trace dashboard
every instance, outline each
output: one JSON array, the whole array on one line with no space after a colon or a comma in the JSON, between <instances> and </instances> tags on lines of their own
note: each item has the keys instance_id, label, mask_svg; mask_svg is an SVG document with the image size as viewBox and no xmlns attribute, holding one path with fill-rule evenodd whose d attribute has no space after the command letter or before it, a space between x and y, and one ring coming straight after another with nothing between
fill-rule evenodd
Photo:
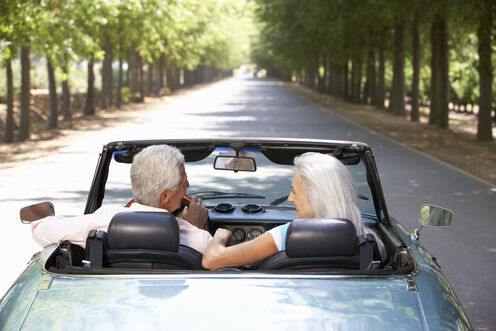
<instances>
[{"instance_id":1,"label":"dashboard","mask_svg":"<svg viewBox=\"0 0 496 331\"><path fill-rule=\"evenodd\" d=\"M208 206L209 212L209 229L213 235L218 228L224 228L231 231L232 235L227 244L228 246L237 244L254 239L269 230L275 227L291 221L296 218L296 211L294 207L286 206L263 206L255 204L235 205L228 203L221 203L214 206Z\"/></svg>"}]
</instances>

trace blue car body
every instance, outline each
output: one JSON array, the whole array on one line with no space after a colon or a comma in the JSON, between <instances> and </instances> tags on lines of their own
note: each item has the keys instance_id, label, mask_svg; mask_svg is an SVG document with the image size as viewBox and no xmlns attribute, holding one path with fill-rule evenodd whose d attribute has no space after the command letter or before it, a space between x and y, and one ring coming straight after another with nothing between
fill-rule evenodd
<instances>
[{"instance_id":1,"label":"blue car body","mask_svg":"<svg viewBox=\"0 0 496 331\"><path fill-rule=\"evenodd\" d=\"M225 330L336 330L470 330L471 326L452 288L443 275L435 259L393 218L389 218L389 225L380 225L388 234L397 236L394 240L401 242L411 258L411 269L406 273L383 275L286 271L282 272L266 272L254 270L194 271L151 273L81 274L59 273L46 269L47 262L57 249L57 245L49 246L34 255L27 268L3 297L0 306L0 330L197 330L202 329ZM94 182L98 179L98 167Z\"/></svg>"}]
</instances>

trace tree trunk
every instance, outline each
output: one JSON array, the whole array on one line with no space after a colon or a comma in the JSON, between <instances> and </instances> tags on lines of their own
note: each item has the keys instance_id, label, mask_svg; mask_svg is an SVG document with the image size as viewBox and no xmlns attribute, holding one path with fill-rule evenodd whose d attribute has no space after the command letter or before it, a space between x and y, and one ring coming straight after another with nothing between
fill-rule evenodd
<instances>
[{"instance_id":1,"label":"tree trunk","mask_svg":"<svg viewBox=\"0 0 496 331\"><path fill-rule=\"evenodd\" d=\"M100 107L102 109L106 109L107 107L106 97L107 91L107 81L106 67L105 60L103 60L102 63L101 75L102 79L101 84L101 88Z\"/></svg>"},{"instance_id":2,"label":"tree trunk","mask_svg":"<svg viewBox=\"0 0 496 331\"><path fill-rule=\"evenodd\" d=\"M320 60L323 65L323 76L321 77L320 75L319 68L317 68L317 72L319 79L319 91L321 92L325 92L326 88L326 84L328 73L328 67L327 58L328 58L326 53L324 53Z\"/></svg>"},{"instance_id":3,"label":"tree trunk","mask_svg":"<svg viewBox=\"0 0 496 331\"><path fill-rule=\"evenodd\" d=\"M153 63L149 62L147 64L147 75L146 94L144 95L149 96L151 96L153 92L152 93L153 85Z\"/></svg>"},{"instance_id":4,"label":"tree trunk","mask_svg":"<svg viewBox=\"0 0 496 331\"><path fill-rule=\"evenodd\" d=\"M113 71L112 67L113 59L113 49L112 44L109 37L108 50L107 48L108 53L105 53L109 55L108 56L107 67L107 76L108 74L107 83L107 93L106 95L108 107L111 107L113 103Z\"/></svg>"},{"instance_id":5,"label":"tree trunk","mask_svg":"<svg viewBox=\"0 0 496 331\"><path fill-rule=\"evenodd\" d=\"M64 121L72 121L72 111L70 101L71 97L70 93L70 89L68 79L69 75L68 62L68 57L67 52L64 56L64 63L62 66L62 70L64 75L62 82L62 109L63 117Z\"/></svg>"},{"instance_id":6,"label":"tree trunk","mask_svg":"<svg viewBox=\"0 0 496 331\"><path fill-rule=\"evenodd\" d=\"M86 116L95 114L94 99L94 70L93 72L94 60L93 55L91 55L89 60L88 61L88 75L87 88L86 101L84 111L84 115Z\"/></svg>"},{"instance_id":7,"label":"tree trunk","mask_svg":"<svg viewBox=\"0 0 496 331\"><path fill-rule=\"evenodd\" d=\"M334 79L331 75L331 94L337 97L345 99L345 67L346 66L335 63L333 63L333 64Z\"/></svg>"},{"instance_id":8,"label":"tree trunk","mask_svg":"<svg viewBox=\"0 0 496 331\"><path fill-rule=\"evenodd\" d=\"M330 58L329 56L328 59L328 66L327 64L328 70L326 86L326 93L330 95L337 95L337 91L335 83L336 82L337 74L337 70L336 66Z\"/></svg>"},{"instance_id":9,"label":"tree trunk","mask_svg":"<svg viewBox=\"0 0 496 331\"><path fill-rule=\"evenodd\" d=\"M436 124L437 119L438 107L437 84L438 80L438 55L439 52L438 49L438 21L436 16L431 26L431 34L430 38L431 44L431 78L430 99L430 103L429 124L432 125Z\"/></svg>"},{"instance_id":10,"label":"tree trunk","mask_svg":"<svg viewBox=\"0 0 496 331\"><path fill-rule=\"evenodd\" d=\"M122 94L123 76L123 62L122 55L119 55L119 63L118 76L118 80L116 90L116 96L115 105L118 110L121 106L122 100L121 92Z\"/></svg>"},{"instance_id":11,"label":"tree trunk","mask_svg":"<svg viewBox=\"0 0 496 331\"><path fill-rule=\"evenodd\" d=\"M156 92L158 95L164 86L163 76L164 74L164 56L162 53L157 64L158 68L157 69L157 83Z\"/></svg>"},{"instance_id":12,"label":"tree trunk","mask_svg":"<svg viewBox=\"0 0 496 331\"><path fill-rule=\"evenodd\" d=\"M173 75L173 71L172 64L168 63L166 67L166 76L167 86L170 92L174 91L175 89Z\"/></svg>"},{"instance_id":13,"label":"tree trunk","mask_svg":"<svg viewBox=\"0 0 496 331\"><path fill-rule=\"evenodd\" d=\"M310 88L312 88L312 71L309 65L307 65L305 69L305 85Z\"/></svg>"},{"instance_id":14,"label":"tree trunk","mask_svg":"<svg viewBox=\"0 0 496 331\"><path fill-rule=\"evenodd\" d=\"M364 104L375 104L376 79L375 64L375 59L374 48L375 47L371 46L368 53L367 62L367 74L366 78L367 78L364 91Z\"/></svg>"},{"instance_id":15,"label":"tree trunk","mask_svg":"<svg viewBox=\"0 0 496 331\"><path fill-rule=\"evenodd\" d=\"M439 28L439 39L438 43L439 47L439 66L438 64L439 71L437 88L439 99L439 104L437 122L437 127L447 129L449 126L449 62L448 33L447 21L445 17L440 17Z\"/></svg>"},{"instance_id":16,"label":"tree trunk","mask_svg":"<svg viewBox=\"0 0 496 331\"><path fill-rule=\"evenodd\" d=\"M489 141L493 140L492 131L491 111L492 95L492 75L491 52L491 27L493 26L492 11L494 4L489 0L485 0L484 2L486 10L482 12L482 16L480 20L477 35L478 39L479 71L480 83L479 87L480 91L477 136L477 140L484 141Z\"/></svg>"},{"instance_id":17,"label":"tree trunk","mask_svg":"<svg viewBox=\"0 0 496 331\"><path fill-rule=\"evenodd\" d=\"M393 79L391 92L390 97L390 103L389 107L391 112L396 115L406 115L405 104L405 86L404 63L404 21L397 21L395 24L395 31L394 35L395 43L394 57L393 70Z\"/></svg>"},{"instance_id":18,"label":"tree trunk","mask_svg":"<svg viewBox=\"0 0 496 331\"><path fill-rule=\"evenodd\" d=\"M412 99L411 122L419 122L419 101L420 97L419 93L420 71L420 47L419 24L419 20L420 16L418 10L415 13L414 18L412 24L412 59L413 72L412 87Z\"/></svg>"},{"instance_id":19,"label":"tree trunk","mask_svg":"<svg viewBox=\"0 0 496 331\"><path fill-rule=\"evenodd\" d=\"M129 82L130 89L131 95L131 99L130 97L131 102L141 102L140 95L139 73L138 56L137 52L134 49L130 48L128 52L128 60Z\"/></svg>"},{"instance_id":20,"label":"tree trunk","mask_svg":"<svg viewBox=\"0 0 496 331\"><path fill-rule=\"evenodd\" d=\"M137 64L137 69L139 84L139 102L144 102L145 83L144 80L143 62L141 56L137 53L136 52Z\"/></svg>"},{"instance_id":21,"label":"tree trunk","mask_svg":"<svg viewBox=\"0 0 496 331\"><path fill-rule=\"evenodd\" d=\"M24 141L30 137L30 121L31 123L30 114L30 49L30 45L20 47L21 49L21 103L20 126L18 134L18 141Z\"/></svg>"},{"instance_id":22,"label":"tree trunk","mask_svg":"<svg viewBox=\"0 0 496 331\"><path fill-rule=\"evenodd\" d=\"M378 80L376 96L376 101L375 106L380 109L385 109L385 100L386 96L385 85L385 61L386 39L386 30L384 30L381 35L379 44L378 53L379 66L378 71Z\"/></svg>"},{"instance_id":23,"label":"tree trunk","mask_svg":"<svg viewBox=\"0 0 496 331\"><path fill-rule=\"evenodd\" d=\"M187 87L191 87L193 84L193 72L189 70L185 70L184 73L184 85Z\"/></svg>"},{"instance_id":24,"label":"tree trunk","mask_svg":"<svg viewBox=\"0 0 496 331\"><path fill-rule=\"evenodd\" d=\"M11 60L7 58L6 63L7 87L7 110L5 124L5 129L4 142L8 143L13 142L14 138L14 122L13 115L14 111L13 104L13 100L14 92L12 67Z\"/></svg>"},{"instance_id":25,"label":"tree trunk","mask_svg":"<svg viewBox=\"0 0 496 331\"><path fill-rule=\"evenodd\" d=\"M105 43L103 47L105 54L104 58L102 62L102 86L100 104L100 106L103 110L112 105L112 46L110 38L109 39L108 34L105 38Z\"/></svg>"},{"instance_id":26,"label":"tree trunk","mask_svg":"<svg viewBox=\"0 0 496 331\"><path fill-rule=\"evenodd\" d=\"M132 49L128 47L127 54L127 65L128 63L127 70L127 80L129 85L129 89L131 94L130 97L130 101L132 102L136 101L134 99L134 94L136 90L135 84L136 86L135 79L134 68L135 68L133 55L134 53Z\"/></svg>"},{"instance_id":27,"label":"tree trunk","mask_svg":"<svg viewBox=\"0 0 496 331\"><path fill-rule=\"evenodd\" d=\"M353 103L360 103L361 101L361 68L362 66L361 59L358 57L353 60L352 65L352 93L351 98Z\"/></svg>"},{"instance_id":28,"label":"tree trunk","mask_svg":"<svg viewBox=\"0 0 496 331\"><path fill-rule=\"evenodd\" d=\"M349 64L347 60L343 67L343 99L347 100L351 100L350 88L349 77Z\"/></svg>"},{"instance_id":29,"label":"tree trunk","mask_svg":"<svg viewBox=\"0 0 496 331\"><path fill-rule=\"evenodd\" d=\"M370 87L369 85L370 93L371 97L370 104L375 105L377 101L376 102L377 96L376 92L377 88L377 79L376 66L375 49L372 47L370 51L371 53L371 61L370 78L371 76L370 83Z\"/></svg>"},{"instance_id":30,"label":"tree trunk","mask_svg":"<svg viewBox=\"0 0 496 331\"><path fill-rule=\"evenodd\" d=\"M330 94L331 90L331 79L335 76L333 64L332 63L329 54L328 55L326 51L325 59L324 60L326 64L325 78L324 81L324 91L326 94Z\"/></svg>"},{"instance_id":31,"label":"tree trunk","mask_svg":"<svg viewBox=\"0 0 496 331\"><path fill-rule=\"evenodd\" d=\"M53 66L52 67L52 62L47 56L47 67L49 86L49 97L50 111L48 127L50 129L56 128L58 120L58 110L57 99L56 84Z\"/></svg>"}]
</instances>

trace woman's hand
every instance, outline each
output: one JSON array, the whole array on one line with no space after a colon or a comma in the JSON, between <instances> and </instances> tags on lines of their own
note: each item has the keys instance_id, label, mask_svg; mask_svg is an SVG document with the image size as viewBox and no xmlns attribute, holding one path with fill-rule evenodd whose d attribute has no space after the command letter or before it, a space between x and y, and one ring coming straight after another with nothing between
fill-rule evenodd
<instances>
[{"instance_id":1,"label":"woman's hand","mask_svg":"<svg viewBox=\"0 0 496 331\"><path fill-rule=\"evenodd\" d=\"M202 264L204 268L212 270L216 270L222 267L217 265L216 261L217 262L222 259L222 255L225 249L228 240L231 235L231 231L223 228L216 229L216 231L206 250L203 254Z\"/></svg>"},{"instance_id":2,"label":"woman's hand","mask_svg":"<svg viewBox=\"0 0 496 331\"><path fill-rule=\"evenodd\" d=\"M230 231L225 229L219 228L210 242L206 250L203 254L202 264L205 269L216 270L227 267L237 267L257 262L277 252L278 250L270 233L266 232L255 239L231 246L226 247L226 243L231 235Z\"/></svg>"}]
</instances>

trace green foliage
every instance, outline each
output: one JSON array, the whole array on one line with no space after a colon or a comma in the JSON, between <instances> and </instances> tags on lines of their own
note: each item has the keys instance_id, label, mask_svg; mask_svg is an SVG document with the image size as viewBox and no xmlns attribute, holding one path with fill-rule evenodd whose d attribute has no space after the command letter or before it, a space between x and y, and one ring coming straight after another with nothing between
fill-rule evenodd
<instances>
[{"instance_id":1,"label":"green foliage","mask_svg":"<svg viewBox=\"0 0 496 331\"><path fill-rule=\"evenodd\" d=\"M477 48L477 39L475 33L471 33L460 36L458 39L462 40L454 40L450 54L451 69L450 72L450 79L452 91L452 99L462 104L471 104L476 103L479 96L479 91L478 87L479 83L479 76L477 70L478 61Z\"/></svg>"},{"instance_id":2,"label":"green foliage","mask_svg":"<svg viewBox=\"0 0 496 331\"><path fill-rule=\"evenodd\" d=\"M164 53L168 62L173 63L180 68L192 70L201 64L227 70L232 69L249 60L250 50L250 39L256 32L252 22L253 14L251 7L252 0L184 0L180 1L158 0L1 0L0 5L0 60L16 58L19 47L29 42L32 49L32 53L50 57L56 66L62 65L67 60L71 62L85 61L92 56L97 61L103 59L106 40L110 40L113 54L125 56L129 48L136 49L145 62L153 62Z\"/></svg>"},{"instance_id":3,"label":"green foliage","mask_svg":"<svg viewBox=\"0 0 496 331\"><path fill-rule=\"evenodd\" d=\"M405 24L405 40L406 60L405 73L408 90L410 90L413 73L411 61L412 44L410 25L416 10L420 13L421 62L420 97L425 100L430 95L430 28L434 15L447 16L450 45L450 58L449 67L452 101L476 103L479 95L479 81L477 69L478 62L476 30L479 23L480 13L487 9L484 0L461 1L457 0L440 0L436 1L424 0L317 0L311 1L289 0L256 0L255 14L260 33L257 37L252 38L252 58L260 67L298 72L307 67L313 66L321 54L328 54L334 63L341 64L356 58L363 59L369 48L377 46L382 32L386 31L387 41L386 64L386 88L390 90L392 78L394 20L403 20ZM493 50L493 64L496 60L496 52ZM496 27L493 25L493 40ZM496 88L496 80L492 81Z\"/></svg>"}]
</instances>

